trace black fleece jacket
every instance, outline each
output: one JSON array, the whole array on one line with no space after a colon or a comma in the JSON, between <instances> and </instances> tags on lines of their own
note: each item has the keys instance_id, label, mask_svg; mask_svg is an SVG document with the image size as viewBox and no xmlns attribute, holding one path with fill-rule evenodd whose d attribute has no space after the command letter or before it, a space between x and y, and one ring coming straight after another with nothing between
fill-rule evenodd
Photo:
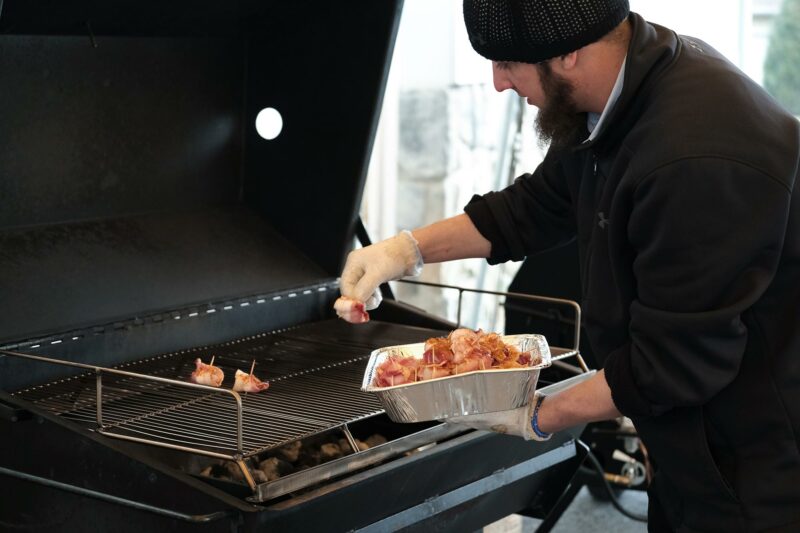
<instances>
[{"instance_id":1,"label":"black fleece jacket","mask_svg":"<svg viewBox=\"0 0 800 533\"><path fill-rule=\"evenodd\" d=\"M579 239L584 322L592 350L602 363L617 408L632 419L659 468L653 488L672 526L679 531L758 531L773 527L800 532L800 197L795 183L800 155L799 122L705 42L681 36L631 13L633 29L622 94L595 140L550 153L534 173L521 176L505 190L474 198L465 210L480 232L493 243L490 263L519 259Z\"/></svg>"}]
</instances>

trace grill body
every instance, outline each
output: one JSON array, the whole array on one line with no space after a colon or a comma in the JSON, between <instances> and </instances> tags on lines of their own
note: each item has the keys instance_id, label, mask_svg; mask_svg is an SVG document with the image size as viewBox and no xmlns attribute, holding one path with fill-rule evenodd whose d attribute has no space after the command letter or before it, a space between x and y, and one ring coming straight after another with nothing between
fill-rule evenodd
<instances>
[{"instance_id":1,"label":"grill body","mask_svg":"<svg viewBox=\"0 0 800 533\"><path fill-rule=\"evenodd\" d=\"M336 278L356 231L359 205L401 8L401 1L150 1L102 3L87 1L4 0L0 10L0 196L4 201L0 219L0 349L55 361L0 355L0 475L6 494L0 507L0 528L34 531L141 530L188 531L473 529L522 508L543 515L555 502L582 459L573 442L576 433L562 433L544 445L437 424L408 425L388 423L374 398L357 390L371 348L420 341L454 325L395 301L386 301L368 326L355 328L334 320L331 307L338 291ZM228 482L198 475L198 467L220 459L243 465L243 477L262 458L285 444L336 434L351 444L378 430L389 442L271 481ZM228 376L251 365L273 384L264 394L238 397L152 379L185 381L195 358L217 357ZM254 119L266 107L280 111L285 125L280 136L270 142L258 136Z\"/></svg>"},{"instance_id":2,"label":"grill body","mask_svg":"<svg viewBox=\"0 0 800 533\"><path fill-rule=\"evenodd\" d=\"M15 458L4 470L23 471L36 479L23 479L0 470L8 489L0 519L8 526L35 531L86 531L89 526L101 530L138 531L147 528L159 531L259 531L310 530L343 531L364 528L380 531L405 529L422 531L474 529L521 509L533 509L543 514L551 507L582 459L571 442L572 435L563 434L532 452L530 444L514 439L471 432L429 451L372 468L308 493L272 503L254 504L231 495L193 477L168 468L142 451L90 435L82 435L48 417L34 417L27 423L5 424L3 449ZM57 480L63 486L45 486L42 480Z\"/></svg>"}]
</instances>

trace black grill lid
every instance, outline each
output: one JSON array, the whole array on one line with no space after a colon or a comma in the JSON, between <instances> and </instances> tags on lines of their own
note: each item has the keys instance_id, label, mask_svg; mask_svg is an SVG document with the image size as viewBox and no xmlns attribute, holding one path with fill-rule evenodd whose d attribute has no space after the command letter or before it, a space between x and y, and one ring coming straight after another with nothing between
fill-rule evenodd
<instances>
[{"instance_id":1,"label":"black grill lid","mask_svg":"<svg viewBox=\"0 0 800 533\"><path fill-rule=\"evenodd\" d=\"M400 2L361 0L346 2L297 1L215 2L5 0L0 15L0 194L0 302L7 315L0 323L0 342L193 304L317 282L337 276L352 238L399 16ZM276 108L283 116L284 130L274 141L263 140L255 130L255 116L265 107Z\"/></svg>"}]
</instances>

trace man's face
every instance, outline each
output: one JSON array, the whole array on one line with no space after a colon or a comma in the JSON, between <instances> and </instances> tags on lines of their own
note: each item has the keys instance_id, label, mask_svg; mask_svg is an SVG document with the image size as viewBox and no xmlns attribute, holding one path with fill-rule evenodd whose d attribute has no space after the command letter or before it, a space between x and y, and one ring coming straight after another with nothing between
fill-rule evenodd
<instances>
[{"instance_id":1,"label":"man's face","mask_svg":"<svg viewBox=\"0 0 800 533\"><path fill-rule=\"evenodd\" d=\"M535 65L525 63L513 62L500 62L492 61L494 87L499 92L511 89L518 93L522 97L526 98L528 104L541 108L545 103L545 96L542 85L539 72Z\"/></svg>"},{"instance_id":2,"label":"man's face","mask_svg":"<svg viewBox=\"0 0 800 533\"><path fill-rule=\"evenodd\" d=\"M542 145L562 146L574 141L578 133L584 130L586 123L586 115L579 111L573 97L574 87L569 81L553 72L548 61L537 65L513 62L493 62L493 79L496 90L501 91L512 89L527 100L527 104L536 106L539 110L535 122L535 127Z\"/></svg>"}]
</instances>

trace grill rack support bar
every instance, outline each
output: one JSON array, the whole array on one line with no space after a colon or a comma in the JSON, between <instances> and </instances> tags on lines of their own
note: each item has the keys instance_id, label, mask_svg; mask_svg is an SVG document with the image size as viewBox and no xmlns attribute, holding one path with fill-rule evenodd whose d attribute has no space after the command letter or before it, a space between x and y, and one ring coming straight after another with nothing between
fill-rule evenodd
<instances>
[{"instance_id":1,"label":"grill rack support bar","mask_svg":"<svg viewBox=\"0 0 800 533\"><path fill-rule=\"evenodd\" d=\"M573 342L573 350L553 359L554 361L574 356L583 372L585 373L590 371L579 351L580 343L581 308L577 302L570 300L513 292L506 292L475 289L451 285L407 279L396 280L404 283L458 291L456 328L460 328L463 296L465 292L484 294L544 303L549 303L571 308L575 315Z\"/></svg>"},{"instance_id":2,"label":"grill rack support bar","mask_svg":"<svg viewBox=\"0 0 800 533\"><path fill-rule=\"evenodd\" d=\"M356 453L360 451L358 447L357 443L349 428L348 424L344 424L340 427L347 441L354 453Z\"/></svg>"},{"instance_id":3,"label":"grill rack support bar","mask_svg":"<svg viewBox=\"0 0 800 533\"><path fill-rule=\"evenodd\" d=\"M7 356L15 357L47 363L84 369L95 373L96 385L96 418L98 426L97 431L104 435L114 438L196 453L203 455L238 461L243 457L243 408L241 396L233 390L218 388L166 378L110 368L67 361L7 350L0 350L0 354ZM236 408L236 455L221 454L190 447L172 445L158 441L129 436L110 432L104 429L102 414L102 377L104 373L145 380L199 390L217 394L229 395L234 399ZM249 471L244 477L248 478Z\"/></svg>"},{"instance_id":4,"label":"grill rack support bar","mask_svg":"<svg viewBox=\"0 0 800 533\"><path fill-rule=\"evenodd\" d=\"M96 384L96 418L98 429L102 429L104 425L102 417L102 373L97 369L95 370Z\"/></svg>"},{"instance_id":5,"label":"grill rack support bar","mask_svg":"<svg viewBox=\"0 0 800 533\"><path fill-rule=\"evenodd\" d=\"M191 515L172 510L154 506L146 503L132 500L57 481L10 469L0 467L0 474L30 482L83 496L121 505L194 524L204 524L217 521L223 518L234 516L234 511L220 511L203 515Z\"/></svg>"},{"instance_id":6,"label":"grill rack support bar","mask_svg":"<svg viewBox=\"0 0 800 533\"><path fill-rule=\"evenodd\" d=\"M251 490L251 491L256 492L256 483L249 469L243 459L239 458L235 462L240 469L246 482Z\"/></svg>"}]
</instances>

